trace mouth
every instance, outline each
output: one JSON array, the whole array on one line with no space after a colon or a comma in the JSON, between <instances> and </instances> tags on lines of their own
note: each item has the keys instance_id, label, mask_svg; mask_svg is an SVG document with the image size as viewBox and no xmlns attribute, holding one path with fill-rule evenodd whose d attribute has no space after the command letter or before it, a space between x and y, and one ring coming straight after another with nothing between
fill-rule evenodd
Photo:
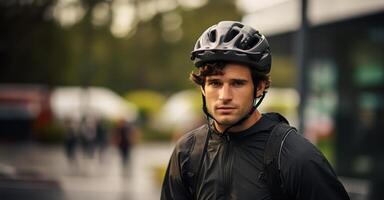
<instances>
[{"instance_id":1,"label":"mouth","mask_svg":"<svg viewBox=\"0 0 384 200\"><path fill-rule=\"evenodd\" d=\"M219 106L221 107L217 107L216 110L223 113L227 113L231 112L236 109L235 107L227 106Z\"/></svg>"}]
</instances>

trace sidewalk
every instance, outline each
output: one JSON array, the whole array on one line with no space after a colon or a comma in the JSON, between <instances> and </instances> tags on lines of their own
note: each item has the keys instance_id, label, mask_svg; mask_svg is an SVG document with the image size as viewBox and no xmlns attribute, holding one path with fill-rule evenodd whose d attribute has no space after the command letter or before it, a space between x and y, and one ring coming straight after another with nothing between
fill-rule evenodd
<instances>
[{"instance_id":1,"label":"sidewalk","mask_svg":"<svg viewBox=\"0 0 384 200\"><path fill-rule=\"evenodd\" d=\"M172 150L172 146L168 144L156 143L151 144L141 144L133 148L131 154L131 162L130 166L125 168L121 165L120 158L116 149L111 147L108 148L101 157L88 158L80 153L76 163L71 165L67 160L62 146L43 146L35 144L0 145L0 169L11 174L17 171L26 173L29 176L15 183L7 182L0 183L0 199L25 199L20 196L18 191L22 191L27 195L30 200L35 194L37 199L44 198L43 194L49 194L48 190L53 194L46 199L52 199L52 196L57 196L53 199L76 200L92 199L99 200L148 200L159 199L160 193L160 183L156 180L156 176L154 168L166 165ZM42 183L43 189L36 189L36 183Z\"/></svg>"},{"instance_id":2,"label":"sidewalk","mask_svg":"<svg viewBox=\"0 0 384 200\"><path fill-rule=\"evenodd\" d=\"M82 154L79 155L77 164L70 164L66 157L62 146L43 146L29 143L29 144L6 145L0 144L0 200L83 200L87 199L98 200L157 200L160 196L160 183L156 177L154 168L161 167L166 167L173 148L170 144L163 143L141 144L133 148L131 154L131 165L125 169L121 164L119 155L117 149L109 147L101 157L96 157L92 159L88 158ZM342 181L346 187L351 196L351 200L367 200L367 195L369 188L369 182L343 177Z\"/></svg>"}]
</instances>

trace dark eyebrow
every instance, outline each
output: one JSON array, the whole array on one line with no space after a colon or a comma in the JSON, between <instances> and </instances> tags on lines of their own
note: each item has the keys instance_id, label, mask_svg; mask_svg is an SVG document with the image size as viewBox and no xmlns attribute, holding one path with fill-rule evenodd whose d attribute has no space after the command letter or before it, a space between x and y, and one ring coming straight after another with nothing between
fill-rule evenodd
<instances>
[{"instance_id":1,"label":"dark eyebrow","mask_svg":"<svg viewBox=\"0 0 384 200\"><path fill-rule=\"evenodd\" d=\"M211 78L207 77L207 82L220 81L220 79L216 78Z\"/></svg>"},{"instance_id":2,"label":"dark eyebrow","mask_svg":"<svg viewBox=\"0 0 384 200\"><path fill-rule=\"evenodd\" d=\"M247 83L249 81L245 79L232 79L231 81L243 83Z\"/></svg>"}]
</instances>

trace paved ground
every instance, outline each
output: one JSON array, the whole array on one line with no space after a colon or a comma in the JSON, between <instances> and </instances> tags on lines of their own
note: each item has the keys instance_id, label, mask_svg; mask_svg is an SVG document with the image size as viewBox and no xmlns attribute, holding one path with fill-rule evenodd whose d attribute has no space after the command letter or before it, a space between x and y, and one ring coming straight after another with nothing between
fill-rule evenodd
<instances>
[{"instance_id":1,"label":"paved ground","mask_svg":"<svg viewBox=\"0 0 384 200\"><path fill-rule=\"evenodd\" d=\"M103 154L90 158L80 152L75 162L68 162L62 146L44 146L32 143L23 143L25 144L10 145L0 144L0 200L83 200L87 199L98 200L152 200L159 199L160 193L161 180L157 177L156 169L166 166L173 147L172 145L164 143L140 144L133 148L131 154L131 161L129 167L123 167L117 150L110 146ZM369 182L347 178L341 178L351 196L351 200L367 200L367 195L369 187Z\"/></svg>"},{"instance_id":2,"label":"paved ground","mask_svg":"<svg viewBox=\"0 0 384 200\"><path fill-rule=\"evenodd\" d=\"M0 149L0 192L0 199L5 200L37 199L42 200L46 199L53 200L82 200L86 199L103 200L148 200L159 199L160 191L160 183L155 168L164 167L167 163L173 147L169 144L153 143L155 144L141 144L132 149L132 155L130 164L127 168L121 165L119 154L115 148L110 147L102 155L92 158L79 154L75 162L70 163L66 157L62 147L60 146L43 146L31 143L26 144L8 145L1 144Z\"/></svg>"}]
</instances>

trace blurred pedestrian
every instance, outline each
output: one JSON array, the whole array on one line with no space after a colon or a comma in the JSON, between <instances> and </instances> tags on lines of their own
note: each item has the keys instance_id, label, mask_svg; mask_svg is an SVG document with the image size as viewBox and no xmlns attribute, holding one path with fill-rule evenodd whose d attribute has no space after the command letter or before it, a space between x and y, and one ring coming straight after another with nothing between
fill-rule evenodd
<instances>
[{"instance_id":1,"label":"blurred pedestrian","mask_svg":"<svg viewBox=\"0 0 384 200\"><path fill-rule=\"evenodd\" d=\"M101 161L103 160L103 155L107 147L108 143L108 136L107 138L108 128L106 122L102 118L98 118L96 122L96 130L95 143L100 162Z\"/></svg>"},{"instance_id":2,"label":"blurred pedestrian","mask_svg":"<svg viewBox=\"0 0 384 200\"><path fill-rule=\"evenodd\" d=\"M80 125L81 140L82 148L84 153L87 158L94 158L95 152L96 142L96 122L93 116L86 116L82 118Z\"/></svg>"},{"instance_id":3,"label":"blurred pedestrian","mask_svg":"<svg viewBox=\"0 0 384 200\"><path fill-rule=\"evenodd\" d=\"M64 126L66 131L65 150L67 158L72 162L75 160L76 147L78 142L78 135L76 125L74 121L71 119L69 118L64 120Z\"/></svg>"},{"instance_id":4,"label":"blurred pedestrian","mask_svg":"<svg viewBox=\"0 0 384 200\"><path fill-rule=\"evenodd\" d=\"M170 160L163 183L161 199L284 199L307 200L347 200L349 197L326 158L307 140L297 133L296 129L288 125L288 121L278 113L260 113L257 109L266 94L271 82L269 74L271 67L271 52L266 38L255 29L239 22L223 21L207 29L197 41L191 57L197 69L190 77L201 89L203 102L203 110L208 120L207 124L188 133L178 141Z\"/></svg>"},{"instance_id":5,"label":"blurred pedestrian","mask_svg":"<svg viewBox=\"0 0 384 200\"><path fill-rule=\"evenodd\" d=\"M132 146L137 142L137 134L138 134L137 130L132 123L122 119L117 124L115 132L119 151L121 158L123 166L128 166L130 158L130 154Z\"/></svg>"}]
</instances>

